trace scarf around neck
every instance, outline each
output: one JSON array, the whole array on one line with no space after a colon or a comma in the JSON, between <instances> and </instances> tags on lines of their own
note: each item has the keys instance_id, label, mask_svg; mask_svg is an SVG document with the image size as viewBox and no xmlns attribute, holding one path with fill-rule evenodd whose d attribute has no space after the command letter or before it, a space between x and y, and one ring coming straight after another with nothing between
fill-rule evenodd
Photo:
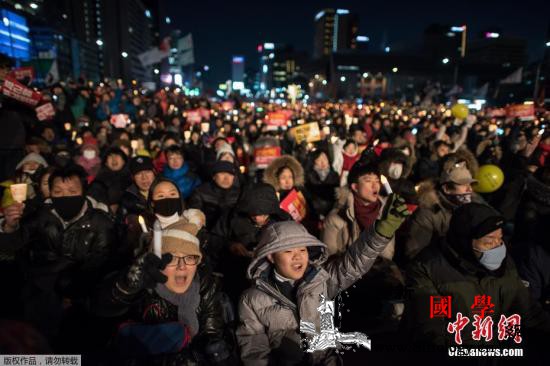
<instances>
[{"instance_id":1,"label":"scarf around neck","mask_svg":"<svg viewBox=\"0 0 550 366\"><path fill-rule=\"evenodd\" d=\"M190 328L191 336L192 338L199 332L199 324L196 311L200 303L200 284L199 275L196 274L190 286L186 292L182 294L177 294L168 289L164 284L157 284L155 291L161 298L178 307L178 320L182 322Z\"/></svg>"}]
</instances>

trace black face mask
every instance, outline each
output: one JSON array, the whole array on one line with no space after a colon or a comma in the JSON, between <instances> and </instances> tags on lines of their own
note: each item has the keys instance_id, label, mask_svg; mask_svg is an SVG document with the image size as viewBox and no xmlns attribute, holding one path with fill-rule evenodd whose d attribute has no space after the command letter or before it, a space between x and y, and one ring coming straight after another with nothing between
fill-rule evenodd
<instances>
[{"instance_id":1,"label":"black face mask","mask_svg":"<svg viewBox=\"0 0 550 366\"><path fill-rule=\"evenodd\" d=\"M83 206L86 198L82 195L77 196L53 197L52 198L53 207L60 217L65 221L69 221L77 216L81 210Z\"/></svg>"},{"instance_id":2,"label":"black face mask","mask_svg":"<svg viewBox=\"0 0 550 366\"><path fill-rule=\"evenodd\" d=\"M180 198L164 198L166 199L153 200L153 207L154 213L159 215L168 217L172 215L177 212L180 216L182 212L182 203Z\"/></svg>"}]
</instances>

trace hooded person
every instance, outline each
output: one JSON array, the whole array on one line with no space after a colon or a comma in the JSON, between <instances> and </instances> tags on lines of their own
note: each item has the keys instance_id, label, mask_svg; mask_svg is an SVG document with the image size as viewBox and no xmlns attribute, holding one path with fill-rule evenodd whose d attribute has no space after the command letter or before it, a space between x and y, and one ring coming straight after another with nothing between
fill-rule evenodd
<instances>
[{"instance_id":1,"label":"hooded person","mask_svg":"<svg viewBox=\"0 0 550 366\"><path fill-rule=\"evenodd\" d=\"M442 238L437 244L425 248L413 261L407 271L407 293L403 325L408 342L412 341L415 346L419 344L442 346L455 346L455 333L447 331L448 318L430 318L430 298L436 296L449 296L452 302L452 317L459 312L473 323L476 316L490 316L496 325L502 316L509 317L517 313L521 318L521 336L527 345L538 342L537 338L530 331L536 331L538 336L548 337L550 330L550 317L531 296L518 274L513 260L507 252L507 245L503 239L504 218L495 210L488 206L477 203L470 203L457 208L453 213L446 237ZM504 344L495 335L491 340L485 339L484 344L490 347L508 347L514 344L510 339ZM479 345L479 341L474 340L472 334L476 332L462 331L462 346ZM476 300L480 295L487 296L493 306L480 304L476 306Z\"/></svg>"},{"instance_id":2,"label":"hooded person","mask_svg":"<svg viewBox=\"0 0 550 366\"><path fill-rule=\"evenodd\" d=\"M117 316L129 316L135 324L120 328L116 338L117 347L126 357L133 358L138 355L151 362L163 361L169 363L189 365L200 365L207 361L209 365L224 365L231 356L231 348L225 337L226 327L219 284L205 265L197 235L205 223L205 216L200 210L190 209L184 211L180 220L169 225L162 232L160 257L149 251L138 258L130 268L112 281L107 281L97 296L97 314L104 317ZM170 328L171 334L154 343L148 336L163 334Z\"/></svg>"},{"instance_id":3,"label":"hooded person","mask_svg":"<svg viewBox=\"0 0 550 366\"><path fill-rule=\"evenodd\" d=\"M14 177L11 179L0 183L0 186L4 188L1 205L2 209L14 203L10 188L9 187L13 184L18 184L27 183L27 188L26 199L33 200L36 196L36 192L38 188L37 183L34 179L36 173L40 170L48 167L48 164L44 158L39 154L33 152L28 154L16 165L16 169Z\"/></svg>"},{"instance_id":4,"label":"hooded person","mask_svg":"<svg viewBox=\"0 0 550 366\"><path fill-rule=\"evenodd\" d=\"M483 198L473 191L472 185L478 182L472 177L472 173L477 167L477 163L471 162L453 154L445 161L438 185L432 182L426 182L417 186L419 206L412 216L409 229L406 235L404 256L406 260L410 260L425 247L445 236L447 232L453 211L462 205L472 202L484 203Z\"/></svg>"},{"instance_id":5,"label":"hooded person","mask_svg":"<svg viewBox=\"0 0 550 366\"><path fill-rule=\"evenodd\" d=\"M310 194L312 208L316 216L322 219L328 215L334 204L336 197L336 188L340 186L340 176L335 172L330 163L328 155L325 151L319 149L310 153L306 170L306 186L307 190Z\"/></svg>"},{"instance_id":6,"label":"hooded person","mask_svg":"<svg viewBox=\"0 0 550 366\"><path fill-rule=\"evenodd\" d=\"M262 230L270 224L277 222L292 220L291 216L280 208L274 188L266 183L260 183L250 187L245 191L235 207L222 215L212 230L206 249L213 262L225 278L224 285L229 296L237 304L240 294L250 285L246 278L246 271L255 248L258 244ZM222 261L218 258L227 259Z\"/></svg>"},{"instance_id":7,"label":"hooded person","mask_svg":"<svg viewBox=\"0 0 550 366\"><path fill-rule=\"evenodd\" d=\"M129 168L132 179L132 183L125 191L121 199L121 207L124 215L132 214L137 216L147 210L147 201L150 188L156 177L156 173L154 167L152 159L148 157L136 156L129 161Z\"/></svg>"},{"instance_id":8,"label":"hooded person","mask_svg":"<svg viewBox=\"0 0 550 366\"><path fill-rule=\"evenodd\" d=\"M412 171L412 163L410 157L404 154L402 150L395 148L387 148L382 151L378 159L379 170L382 175L386 176L391 186L393 191L397 193L405 199L409 203L416 203L417 201L416 193L414 183L408 179Z\"/></svg>"},{"instance_id":9,"label":"hooded person","mask_svg":"<svg viewBox=\"0 0 550 366\"><path fill-rule=\"evenodd\" d=\"M212 168L212 179L196 188L189 200L188 204L189 208L195 208L204 212L206 216L206 226L208 230L214 227L224 211L229 211L237 204L242 190L239 179L237 177L237 170L234 164L228 161L217 161Z\"/></svg>"},{"instance_id":10,"label":"hooded person","mask_svg":"<svg viewBox=\"0 0 550 366\"><path fill-rule=\"evenodd\" d=\"M391 196L387 212L376 224L370 227L341 255L327 262L326 245L308 233L302 225L293 221L284 221L271 224L263 231L251 263L248 268L247 276L255 284L243 294L239 306L240 325L237 330L237 337L241 350L241 358L244 365L293 364L337 365L339 361L335 350L317 351L307 355L301 348L300 322L311 322L318 330L320 325L320 315L317 309L321 295L330 300L359 280L369 270L379 254L389 242L400 225L408 214L406 207L401 199L397 195Z\"/></svg>"},{"instance_id":11,"label":"hooded person","mask_svg":"<svg viewBox=\"0 0 550 366\"><path fill-rule=\"evenodd\" d=\"M111 212L115 213L118 209L122 195L126 189L132 182L129 170L127 164L128 157L123 151L115 147L110 147L105 153L102 160L102 166L93 182L90 185L88 194L96 200L106 204L110 207Z\"/></svg>"}]
</instances>

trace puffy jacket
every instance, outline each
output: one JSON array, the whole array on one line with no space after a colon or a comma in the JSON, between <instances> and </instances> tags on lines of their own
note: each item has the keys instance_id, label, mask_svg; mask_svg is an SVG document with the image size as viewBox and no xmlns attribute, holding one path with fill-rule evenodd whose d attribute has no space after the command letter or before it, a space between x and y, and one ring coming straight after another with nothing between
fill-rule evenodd
<instances>
[{"instance_id":1,"label":"puffy jacket","mask_svg":"<svg viewBox=\"0 0 550 366\"><path fill-rule=\"evenodd\" d=\"M124 192L130 185L132 183L130 173L127 167L125 167L119 171L112 171L105 166L103 166L92 183L91 183L87 193L96 200L108 205L113 204L119 204L122 196Z\"/></svg>"},{"instance_id":2,"label":"puffy jacket","mask_svg":"<svg viewBox=\"0 0 550 366\"><path fill-rule=\"evenodd\" d=\"M362 277L370 269L377 257L390 240L381 236L372 228L365 232L350 246L344 254L326 261L326 245L307 233L304 227L293 222L283 222L267 227L263 234L254 259L248 269L248 277L255 282L254 286L244 293L239 304L240 325L237 330L237 336L241 351L241 358L245 365L261 366L270 364L270 352L288 341L300 345L299 320L311 322L319 329L320 322L318 310L320 294L331 300ZM296 302L292 302L270 283L269 278L273 270L272 264L267 259L267 255L298 246L307 246L310 253L310 266L304 277L297 285ZM336 364L336 360L332 351L313 353L311 362L315 364Z\"/></svg>"},{"instance_id":3,"label":"puffy jacket","mask_svg":"<svg viewBox=\"0 0 550 366\"><path fill-rule=\"evenodd\" d=\"M124 215L131 214L139 215L140 214L147 210L147 200L140 192L135 183L128 187L123 194L121 200L121 206Z\"/></svg>"},{"instance_id":4,"label":"puffy jacket","mask_svg":"<svg viewBox=\"0 0 550 366\"><path fill-rule=\"evenodd\" d=\"M449 201L441 192L436 189L434 183L425 183L420 186L419 193L419 207L414 213L410 221L410 228L407 234L405 245L405 257L409 260L413 258L424 248L432 243L437 242L446 235L453 211L458 206ZM483 199L477 193L472 193L472 202L484 203Z\"/></svg>"},{"instance_id":5,"label":"puffy jacket","mask_svg":"<svg viewBox=\"0 0 550 366\"><path fill-rule=\"evenodd\" d=\"M204 183L197 188L196 188L188 202L188 207L201 210L206 215L206 228L209 229L214 226L224 211L230 210L236 205L241 193L241 189L238 178L236 176L232 187L228 189L221 189L216 183L212 181Z\"/></svg>"},{"instance_id":6,"label":"puffy jacket","mask_svg":"<svg viewBox=\"0 0 550 366\"><path fill-rule=\"evenodd\" d=\"M341 188L338 192L338 200L334 208L325 220L324 229L321 236L321 240L327 244L328 254L331 255L345 252L347 247L356 241L362 233L354 213L354 197L352 192L346 188ZM390 260L393 258L395 250L395 242L393 238L381 254L381 257ZM382 204L380 211L379 216L381 216L386 199L380 196L378 197Z\"/></svg>"},{"instance_id":7,"label":"puffy jacket","mask_svg":"<svg viewBox=\"0 0 550 366\"><path fill-rule=\"evenodd\" d=\"M71 222L63 222L51 206L47 204L31 215L23 219L18 230L12 233L0 233L0 256L5 258L19 255L31 282L46 284L53 283L61 294L67 297L78 296L85 293L91 285L109 271L116 241L116 235L112 219L103 211L93 208L91 202L86 201L85 206L79 216Z\"/></svg>"},{"instance_id":8,"label":"puffy jacket","mask_svg":"<svg viewBox=\"0 0 550 366\"><path fill-rule=\"evenodd\" d=\"M165 166L162 175L176 183L182 195L182 199L186 199L190 197L196 187L200 186L200 179L194 173L190 171L190 167L188 163L184 163L182 167L176 170L171 169L168 165Z\"/></svg>"},{"instance_id":9,"label":"puffy jacket","mask_svg":"<svg viewBox=\"0 0 550 366\"><path fill-rule=\"evenodd\" d=\"M191 365L213 365L219 364L210 360L216 356L206 351L214 344L230 352L232 347L230 340L226 340L226 316L224 312L222 297L218 281L206 271L204 266L200 266L196 272L200 277L200 303L196 310L199 326L199 331L192 339L190 346L178 353L155 358L160 364L192 366ZM143 291L135 295L129 295L121 292L112 279L106 281L94 299L96 315L103 317L129 318L133 322L154 324L178 321L178 310L177 306L160 297L155 291Z\"/></svg>"},{"instance_id":10,"label":"puffy jacket","mask_svg":"<svg viewBox=\"0 0 550 366\"><path fill-rule=\"evenodd\" d=\"M521 330L524 338L526 329L534 329L543 332L547 337L550 331L550 316L534 301L518 275L513 261L508 255L498 271L488 271L478 262L468 259L444 240L437 245L428 246L417 256L407 272L407 296L402 324L407 332L407 341L442 346L454 345L454 334L447 333L447 324L456 320L457 311L470 318L470 324L461 332L463 345L479 345L479 341L472 340L471 324L474 320L471 307L474 303L475 296L482 295L491 296L491 301L495 306L492 316L495 331L501 315L510 316L518 313L521 317ZM451 296L452 318L430 318L430 296ZM498 344L498 338L496 333L488 344Z\"/></svg>"},{"instance_id":11,"label":"puffy jacket","mask_svg":"<svg viewBox=\"0 0 550 366\"><path fill-rule=\"evenodd\" d=\"M335 171L331 169L325 180L321 181L319 174L314 170L312 169L307 171L306 176L306 188L310 195L311 203L312 208L318 216L327 216L332 208L336 199L336 189L340 184L340 177Z\"/></svg>"}]
</instances>

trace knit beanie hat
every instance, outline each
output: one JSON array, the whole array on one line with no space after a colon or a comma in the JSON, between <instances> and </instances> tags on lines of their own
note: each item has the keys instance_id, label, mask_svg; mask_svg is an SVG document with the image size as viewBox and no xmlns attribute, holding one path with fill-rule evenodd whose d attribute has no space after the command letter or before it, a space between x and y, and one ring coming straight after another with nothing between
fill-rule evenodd
<instances>
[{"instance_id":1,"label":"knit beanie hat","mask_svg":"<svg viewBox=\"0 0 550 366\"><path fill-rule=\"evenodd\" d=\"M221 156L225 153L228 153L234 156L235 158L235 154L231 146L227 143L226 143L222 145L221 145L219 149L217 150L216 155L216 160L219 160Z\"/></svg>"},{"instance_id":2,"label":"knit beanie hat","mask_svg":"<svg viewBox=\"0 0 550 366\"><path fill-rule=\"evenodd\" d=\"M169 225L166 229L162 231L162 254L170 252L171 253L183 253L187 255L195 255L199 257L199 263L202 258L202 254L200 250L200 242L197 235L200 230L204 225L206 220L204 213L202 211L195 209L188 209L183 212L182 219L173 224Z\"/></svg>"}]
</instances>

